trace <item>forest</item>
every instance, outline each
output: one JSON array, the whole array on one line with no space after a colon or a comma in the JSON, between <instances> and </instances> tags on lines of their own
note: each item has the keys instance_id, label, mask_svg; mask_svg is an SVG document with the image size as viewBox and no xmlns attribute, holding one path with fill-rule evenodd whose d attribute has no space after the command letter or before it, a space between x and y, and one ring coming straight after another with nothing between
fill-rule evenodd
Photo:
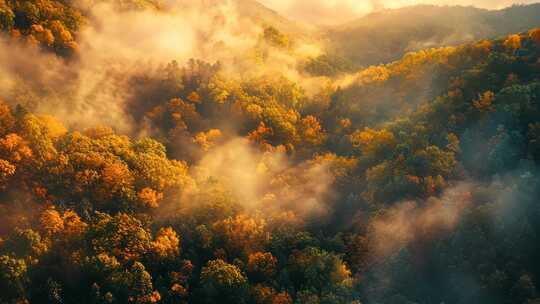
<instances>
[{"instance_id":1,"label":"forest","mask_svg":"<svg viewBox=\"0 0 540 304\"><path fill-rule=\"evenodd\" d=\"M378 12L332 28L317 29L288 19L252 0L159 1L155 0L0 0L0 304L54 303L305 304L540 304L540 204L540 132L540 4L516 5L498 11L454 6L415 6ZM414 24L399 15L417 15ZM454 20L462 20L458 29L448 25Z\"/></svg>"}]
</instances>

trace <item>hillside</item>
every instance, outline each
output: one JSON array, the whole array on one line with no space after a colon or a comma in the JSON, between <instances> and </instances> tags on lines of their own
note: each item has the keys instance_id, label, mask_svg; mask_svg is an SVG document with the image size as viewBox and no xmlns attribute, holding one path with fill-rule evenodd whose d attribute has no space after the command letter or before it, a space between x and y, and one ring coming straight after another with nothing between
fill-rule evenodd
<instances>
[{"instance_id":1,"label":"hillside","mask_svg":"<svg viewBox=\"0 0 540 304\"><path fill-rule=\"evenodd\" d=\"M38 44L61 55L66 56L72 55L77 52L80 32L97 22L103 22L99 6L107 5L126 13L137 11L142 12L151 10L168 14L180 15L194 10L205 12L209 15L214 14L216 25L232 17L239 26L253 30L253 26L262 28L273 27L296 39L307 40L314 29L287 19L253 0L236 0L232 1L220 0L213 0L196 2L190 1L121 0L95 0L63 1L57 0L29 1L1 0L0 5L0 30L10 33L12 37L22 36L32 43Z\"/></svg>"},{"instance_id":2,"label":"hillside","mask_svg":"<svg viewBox=\"0 0 540 304\"><path fill-rule=\"evenodd\" d=\"M271 26L276 28L282 32L286 33L292 36L309 37L316 28L312 26L300 23L286 18L274 11L254 0L236 0L236 4L240 15L245 16L253 20L258 24L262 24L264 26Z\"/></svg>"},{"instance_id":3,"label":"hillside","mask_svg":"<svg viewBox=\"0 0 540 304\"><path fill-rule=\"evenodd\" d=\"M540 28L529 28L492 38L410 52L390 62L357 69L330 55L310 64L313 48L285 28L299 30L271 11L251 1L241 8L231 4L212 6L214 0L171 7L151 1L117 1L118 5L81 8L62 0L0 1L0 199L0 303L65 304L380 304L449 303L540 304L540 48ZM516 8L495 12L457 7L454 21L470 12L526 23L531 9ZM247 29L244 17L272 23ZM418 13L449 8L418 7L402 9ZM305 71L319 68L330 76L316 78ZM514 25L500 25L501 32ZM396 10L370 16L377 18ZM428 25L417 28L429 32Z\"/></svg>"},{"instance_id":4,"label":"hillside","mask_svg":"<svg viewBox=\"0 0 540 304\"><path fill-rule=\"evenodd\" d=\"M540 3L530 5L518 5L500 10L488 10L471 7L449 6L444 7L424 5L407 7L398 9L389 9L370 14L357 20L336 27L329 30L324 34L330 52L348 59L358 66L366 66L393 61L399 58L407 52L433 47L456 45L484 38L493 38L525 30L540 25Z\"/></svg>"}]
</instances>

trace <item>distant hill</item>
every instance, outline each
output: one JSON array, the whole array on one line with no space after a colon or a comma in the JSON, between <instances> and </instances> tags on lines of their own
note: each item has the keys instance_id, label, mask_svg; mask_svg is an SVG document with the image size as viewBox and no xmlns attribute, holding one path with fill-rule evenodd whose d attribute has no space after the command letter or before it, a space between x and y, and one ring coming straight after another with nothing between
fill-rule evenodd
<instances>
[{"instance_id":1,"label":"distant hill","mask_svg":"<svg viewBox=\"0 0 540 304\"><path fill-rule=\"evenodd\" d=\"M316 28L305 24L291 20L281 15L275 11L254 0L235 0L240 15L251 19L261 24L275 27L280 31L290 35L303 36L307 35Z\"/></svg>"},{"instance_id":2,"label":"distant hill","mask_svg":"<svg viewBox=\"0 0 540 304\"><path fill-rule=\"evenodd\" d=\"M240 20L248 20L263 26L271 26L289 35L300 36L305 36L315 29L315 27L291 20L281 15L277 12L254 0L198 0L200 1L186 0L127 0L130 1L153 1L158 7L167 8L167 2L177 7L183 5L190 7L197 5L203 8L210 8L225 4L232 4L235 8Z\"/></svg>"},{"instance_id":3,"label":"distant hill","mask_svg":"<svg viewBox=\"0 0 540 304\"><path fill-rule=\"evenodd\" d=\"M406 52L435 47L460 44L484 38L491 38L540 26L540 3L529 5L518 5L500 10L487 10L473 7L420 5L395 9L389 9L367 15L358 19L324 31L322 35L327 43L329 53L341 56L349 60L358 66L365 66L393 61L399 58Z\"/></svg>"}]
</instances>

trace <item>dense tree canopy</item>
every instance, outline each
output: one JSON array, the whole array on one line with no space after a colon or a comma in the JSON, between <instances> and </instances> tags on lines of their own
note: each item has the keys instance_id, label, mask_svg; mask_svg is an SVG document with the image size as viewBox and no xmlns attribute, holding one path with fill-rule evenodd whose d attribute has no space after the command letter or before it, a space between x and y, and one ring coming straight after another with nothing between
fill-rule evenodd
<instances>
[{"instance_id":1,"label":"dense tree canopy","mask_svg":"<svg viewBox=\"0 0 540 304\"><path fill-rule=\"evenodd\" d=\"M28 103L6 99L0 103L0 303L241 303L252 304L467 303L536 303L540 300L539 225L540 97L540 28L489 40L404 54L400 60L359 69L340 56L322 54L300 58L285 71L270 70L276 55L293 56L303 41L265 24L245 60L257 73L236 73L226 64L195 59L182 63L175 61L149 69L144 66L122 77L129 89L120 108L133 128L121 133L114 125L82 128L62 123L62 114L55 118L49 97L64 94L70 89L44 82ZM7 40L41 47L53 64L77 64L84 60L78 52L80 31L92 18L88 8L98 2L0 0L0 27ZM112 1L120 11L163 9L157 1ZM17 78L16 90L31 88L26 79Z\"/></svg>"}]
</instances>

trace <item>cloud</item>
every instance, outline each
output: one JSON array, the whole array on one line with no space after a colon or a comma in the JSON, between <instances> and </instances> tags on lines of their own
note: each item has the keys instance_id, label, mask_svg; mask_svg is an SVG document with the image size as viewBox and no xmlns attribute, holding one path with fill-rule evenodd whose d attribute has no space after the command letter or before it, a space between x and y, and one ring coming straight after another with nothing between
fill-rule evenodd
<instances>
[{"instance_id":1,"label":"cloud","mask_svg":"<svg viewBox=\"0 0 540 304\"><path fill-rule=\"evenodd\" d=\"M366 1L344 0L261 0L260 2L292 19L311 24L326 25L331 24L335 24L355 18L378 7L378 0Z\"/></svg>"},{"instance_id":2,"label":"cloud","mask_svg":"<svg viewBox=\"0 0 540 304\"><path fill-rule=\"evenodd\" d=\"M210 178L218 180L231 190L232 194L242 206L248 210L262 212L267 215L285 212L292 212L302 218L317 217L327 215L328 209L327 200L332 193L332 187L334 179L326 163L322 162L307 161L299 163L292 163L283 152L278 150L270 151L261 151L243 138L234 138L210 150L193 169L192 175L201 182Z\"/></svg>"},{"instance_id":3,"label":"cloud","mask_svg":"<svg viewBox=\"0 0 540 304\"><path fill-rule=\"evenodd\" d=\"M397 252L411 242L418 239L424 239L445 231L451 231L458 222L461 217L462 213L471 203L471 195L470 193L472 185L467 183L461 183L446 190L440 198L433 198L429 199L425 202L420 202L408 201L397 204L382 215L372 219L369 225L370 239L374 248L373 257L376 260L384 258Z\"/></svg>"},{"instance_id":4,"label":"cloud","mask_svg":"<svg viewBox=\"0 0 540 304\"><path fill-rule=\"evenodd\" d=\"M303 76L296 70L297 58L316 55L320 52L318 45L296 42L293 50L272 50L268 52L267 64L254 64L255 53L263 28L249 18L240 16L233 1L225 1L209 5L187 1L171 2L175 4L166 11L158 11L150 9L134 11L118 11L105 4L92 6L88 23L78 35L79 50L76 58L65 60L26 43L19 43L7 37L0 37L0 98L9 103L26 105L32 111L54 115L71 128L82 129L99 124L113 126L118 133L136 134L138 126L127 109L127 101L133 97L134 91L130 82L131 76L151 74L174 60L182 65L191 58L200 59L210 63L219 62L227 73L247 77L263 74L280 74L299 82ZM305 84L307 89L317 90L319 81L315 79L306 79Z\"/></svg>"},{"instance_id":5,"label":"cloud","mask_svg":"<svg viewBox=\"0 0 540 304\"><path fill-rule=\"evenodd\" d=\"M12 104L23 104L33 111L55 115L70 127L79 129L101 124L114 126L118 132L129 133L135 124L125 112L126 102L133 93L129 81L131 76L153 70L174 60L182 64L191 58L200 58L209 62L232 60L231 56L246 54L247 48L252 48L262 28L247 24L249 20L239 18L235 7L229 2L211 7L200 7L196 5L173 7L168 12L159 12L154 10L118 11L107 5L92 6L88 23L78 35L79 50L76 58L66 60L41 50L36 46L6 37L0 37L0 98Z\"/></svg>"}]
</instances>

